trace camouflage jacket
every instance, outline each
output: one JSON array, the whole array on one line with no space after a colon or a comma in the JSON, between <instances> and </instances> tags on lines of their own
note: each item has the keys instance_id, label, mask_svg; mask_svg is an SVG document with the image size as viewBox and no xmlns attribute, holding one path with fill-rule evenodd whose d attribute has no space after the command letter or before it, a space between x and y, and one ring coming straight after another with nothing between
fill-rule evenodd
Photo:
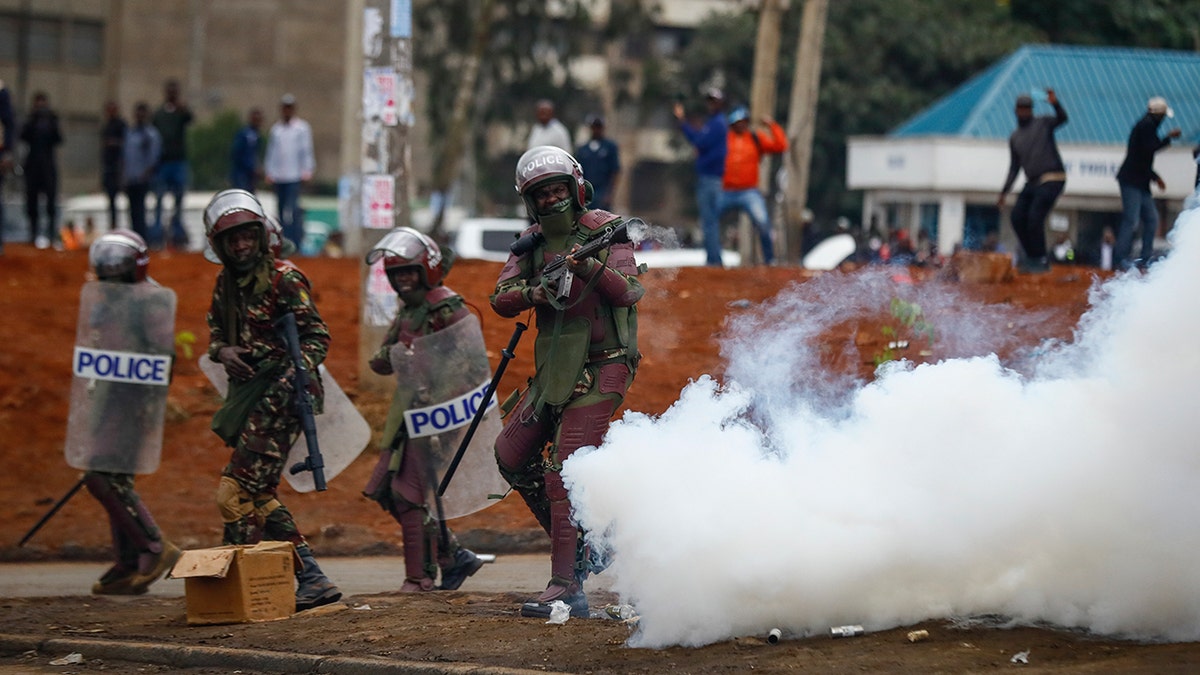
<instances>
[{"instance_id":1,"label":"camouflage jacket","mask_svg":"<svg viewBox=\"0 0 1200 675\"><path fill-rule=\"evenodd\" d=\"M331 339L327 326L319 314L311 296L311 285L303 272L290 263L268 259L256 272L240 278L233 277L227 267L217 277L210 308L206 318L210 330L209 357L217 362L219 350L227 346L243 346L251 351L241 359L257 371L263 367L288 366L289 360L284 341L275 329L273 322L289 311L295 315L302 359L309 374L310 392L318 412L323 398L323 391L317 367L325 360Z\"/></svg>"}]
</instances>

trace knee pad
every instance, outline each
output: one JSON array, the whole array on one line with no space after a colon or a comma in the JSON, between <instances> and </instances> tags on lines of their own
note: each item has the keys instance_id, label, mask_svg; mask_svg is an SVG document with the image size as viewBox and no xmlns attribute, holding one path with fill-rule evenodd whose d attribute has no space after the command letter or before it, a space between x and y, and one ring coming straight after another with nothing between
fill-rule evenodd
<instances>
[{"instance_id":1,"label":"knee pad","mask_svg":"<svg viewBox=\"0 0 1200 675\"><path fill-rule=\"evenodd\" d=\"M255 508L251 495L240 486L234 478L227 476L222 476L219 482L216 495L216 502L224 523L230 523L240 521L254 512Z\"/></svg>"},{"instance_id":2,"label":"knee pad","mask_svg":"<svg viewBox=\"0 0 1200 675\"><path fill-rule=\"evenodd\" d=\"M282 506L282 505L274 495L270 494L264 494L262 495L256 495L253 500L254 508L254 513L260 518L264 520Z\"/></svg>"}]
</instances>

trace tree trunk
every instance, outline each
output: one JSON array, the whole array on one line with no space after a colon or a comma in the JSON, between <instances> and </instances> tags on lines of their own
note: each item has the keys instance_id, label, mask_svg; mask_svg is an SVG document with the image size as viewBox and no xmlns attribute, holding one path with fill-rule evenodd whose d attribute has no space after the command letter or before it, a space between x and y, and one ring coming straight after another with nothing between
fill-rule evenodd
<instances>
[{"instance_id":1,"label":"tree trunk","mask_svg":"<svg viewBox=\"0 0 1200 675\"><path fill-rule=\"evenodd\" d=\"M469 137L471 115L482 58L490 40L490 26L494 19L495 0L481 0L479 13L475 20L469 53L465 57L461 73L462 75L456 95L440 158L434 164L433 191L442 195L433 214L431 236L442 245L449 239L444 227L444 214L450 203L450 196L454 182L458 179L463 158Z\"/></svg>"},{"instance_id":2,"label":"tree trunk","mask_svg":"<svg viewBox=\"0 0 1200 675\"><path fill-rule=\"evenodd\" d=\"M806 207L818 99L824 35L829 0L806 0L797 45L796 66L793 79L787 129L789 149L785 156L787 180L785 192L785 218L787 250L787 260L800 263L801 251L805 225L803 214Z\"/></svg>"},{"instance_id":3,"label":"tree trunk","mask_svg":"<svg viewBox=\"0 0 1200 675\"><path fill-rule=\"evenodd\" d=\"M752 129L757 128L759 119L765 115L774 115L776 99L776 82L783 10L783 0L762 0L756 42L751 88L750 123ZM743 266L749 266L763 261L761 249L758 245L757 233L747 217L743 213L739 225L739 249ZM761 162L759 189L768 195L770 183L769 157Z\"/></svg>"}]
</instances>

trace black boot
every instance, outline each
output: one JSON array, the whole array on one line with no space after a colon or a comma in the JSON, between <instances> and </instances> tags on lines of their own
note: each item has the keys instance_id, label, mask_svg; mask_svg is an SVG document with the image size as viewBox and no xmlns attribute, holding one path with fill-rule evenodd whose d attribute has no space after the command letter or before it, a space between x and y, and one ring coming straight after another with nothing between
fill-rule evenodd
<instances>
[{"instance_id":1,"label":"black boot","mask_svg":"<svg viewBox=\"0 0 1200 675\"><path fill-rule=\"evenodd\" d=\"M590 614L587 598L581 586L576 584L564 585L557 579L552 579L546 590L536 600L523 603L519 615L523 617L548 619L551 615L551 606L556 601L561 601L568 605L571 618L589 618Z\"/></svg>"},{"instance_id":2,"label":"black boot","mask_svg":"<svg viewBox=\"0 0 1200 675\"><path fill-rule=\"evenodd\" d=\"M471 551L465 548L459 548L455 555L452 566L442 569L440 590L457 590L467 578L477 572L485 563Z\"/></svg>"},{"instance_id":3,"label":"black boot","mask_svg":"<svg viewBox=\"0 0 1200 675\"><path fill-rule=\"evenodd\" d=\"M326 577L317 564L308 545L296 549L303 564L303 570L297 574L298 587L296 593L296 608L297 612L332 603L340 599L342 595L339 589Z\"/></svg>"}]
</instances>

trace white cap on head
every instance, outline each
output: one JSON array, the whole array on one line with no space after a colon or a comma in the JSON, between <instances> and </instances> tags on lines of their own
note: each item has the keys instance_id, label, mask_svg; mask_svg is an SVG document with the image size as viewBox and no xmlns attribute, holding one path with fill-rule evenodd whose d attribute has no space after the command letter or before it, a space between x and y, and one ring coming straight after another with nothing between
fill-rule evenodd
<instances>
[{"instance_id":1,"label":"white cap on head","mask_svg":"<svg viewBox=\"0 0 1200 675\"><path fill-rule=\"evenodd\" d=\"M1147 109L1149 113L1163 114L1169 118L1173 118L1174 116L1173 110L1170 108L1165 98L1158 96L1150 98L1147 104Z\"/></svg>"}]
</instances>

